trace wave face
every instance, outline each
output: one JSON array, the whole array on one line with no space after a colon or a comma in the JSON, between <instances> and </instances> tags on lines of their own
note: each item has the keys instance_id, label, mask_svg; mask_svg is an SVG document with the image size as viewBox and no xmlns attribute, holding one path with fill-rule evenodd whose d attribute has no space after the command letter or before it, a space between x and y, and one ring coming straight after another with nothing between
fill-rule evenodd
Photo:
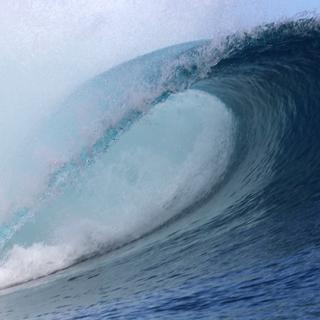
<instances>
[{"instance_id":1,"label":"wave face","mask_svg":"<svg viewBox=\"0 0 320 320\"><path fill-rule=\"evenodd\" d=\"M20 197L11 197L0 230L1 255L0 284L2 288L45 276L80 262L119 248L122 254L88 261L84 264L85 272L78 266L60 275L64 280L72 274L70 287L85 286L86 279L97 278L110 306L123 297L117 315L128 317L133 311L128 307L133 296L135 301L134 316L170 318L225 316L249 319L267 316L273 318L316 318L319 299L315 292L319 284L319 216L318 211L320 196L320 112L320 26L316 17L256 28L252 33L230 36L218 47L210 41L194 42L164 49L128 62L100 75L82 86L62 103L60 110L39 127L28 139L21 151L23 162L18 177ZM91 293L90 297L84 295L91 304L81 314L96 314L96 319L111 316L113 311L98 302L100 296ZM71 319L77 311L65 311ZM51 289L60 291L57 280ZM147 304L146 294L152 302ZM161 282L161 290L155 284Z\"/></svg>"}]
</instances>

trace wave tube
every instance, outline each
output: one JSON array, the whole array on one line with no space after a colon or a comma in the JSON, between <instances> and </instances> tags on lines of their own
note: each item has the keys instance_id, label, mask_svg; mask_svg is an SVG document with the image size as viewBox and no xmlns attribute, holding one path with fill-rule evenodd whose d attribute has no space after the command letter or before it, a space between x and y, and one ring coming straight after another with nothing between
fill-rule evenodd
<instances>
[{"instance_id":1,"label":"wave tube","mask_svg":"<svg viewBox=\"0 0 320 320\"><path fill-rule=\"evenodd\" d=\"M211 188L223 178L232 150L232 139L234 122L231 114L219 100L213 96L196 90L190 90L169 97L166 101L157 104L150 112L134 123L111 144L106 152L100 155L93 164L79 172L76 180L64 186L62 191L49 200L16 232L10 242L14 244L6 253L5 261L0 268L0 280L1 286L32 279L66 267L83 258L113 249L131 241L156 228L209 193Z\"/></svg>"}]
</instances>

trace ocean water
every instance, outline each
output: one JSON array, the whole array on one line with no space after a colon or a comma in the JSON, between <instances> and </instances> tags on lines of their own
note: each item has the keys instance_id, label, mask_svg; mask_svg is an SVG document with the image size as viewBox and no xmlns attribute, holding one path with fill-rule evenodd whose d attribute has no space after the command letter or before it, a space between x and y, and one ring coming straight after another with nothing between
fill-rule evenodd
<instances>
[{"instance_id":1,"label":"ocean water","mask_svg":"<svg viewBox=\"0 0 320 320\"><path fill-rule=\"evenodd\" d=\"M14 195L7 189L5 206L1 206L0 243L0 319L222 319L320 319L320 237L318 232L320 224L320 112L320 21L314 16L263 25L245 33L236 33L225 37L218 43L212 40L195 41L169 47L136 58L102 73L81 85L62 99L54 113L46 117L28 133L14 160L17 170L9 177L15 184Z\"/></svg>"}]
</instances>

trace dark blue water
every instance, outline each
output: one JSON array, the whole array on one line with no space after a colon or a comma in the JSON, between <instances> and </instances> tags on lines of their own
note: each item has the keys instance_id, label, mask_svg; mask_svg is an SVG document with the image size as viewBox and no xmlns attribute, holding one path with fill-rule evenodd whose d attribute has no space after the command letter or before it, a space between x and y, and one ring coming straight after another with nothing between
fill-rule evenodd
<instances>
[{"instance_id":1,"label":"dark blue water","mask_svg":"<svg viewBox=\"0 0 320 320\"><path fill-rule=\"evenodd\" d=\"M234 122L231 145L213 130L206 142L206 151L212 143L220 152L233 146L221 175L211 177L208 167L215 171L222 168L222 163L217 167L217 158L208 157L204 165L192 167L196 173L183 182L174 196L163 204L162 220L153 214L136 228L132 221L138 219L139 214L121 223L130 226L120 238L113 241L99 242L93 236L96 246L85 248L86 242L79 242L85 249L53 270L49 264L66 257L57 255L38 273L36 266L26 263L35 273L22 278L12 274L12 282L4 278L2 287L10 287L0 291L0 319L273 319L320 319L320 236L318 231L320 226L320 29L318 19L314 18L264 26L244 35L229 36L218 49L210 42L196 43L166 50L146 56L103 75L85 85L69 99L71 113L85 100L97 95L97 105L105 107L104 86L114 86L120 93L140 76L121 81L128 70L143 74L153 94L143 99L147 108L126 112L116 126L106 128L93 144L81 149L80 153L52 175L47 190L40 198L46 211L53 212L64 207L69 200L77 208L85 206L78 198L90 204L86 209L88 216L100 202L109 207L109 198L97 198L98 190L84 197L84 189L78 190L77 185L85 185L90 176L110 164L104 157L132 131L158 105L169 108L176 104L171 98L181 92L201 92L197 99L209 96L217 97L231 115ZM34 253L28 250L36 243L53 245L48 236L62 218L58 213L51 219L35 214L27 223L6 240L1 272L4 272L13 245L24 246L26 256ZM12 260L24 266L26 262L25 256L11 254ZM144 184L141 193L148 196L156 191ZM170 76L163 78L163 64L167 68L170 61ZM203 168L209 180L197 179ZM61 113L52 121L59 124L61 118L69 120ZM180 140L172 152L178 159ZM61 185L58 178L67 175ZM168 123L162 130L171 130ZM142 138L154 134L148 131ZM199 188L200 192L190 192L194 188ZM112 99L120 99L116 92ZM224 114L219 121L227 121ZM203 188L203 180L210 186ZM155 148L162 148L158 141ZM155 85L161 82L161 90ZM18 282L26 283L11 287ZM206 158L205 151L200 158Z\"/></svg>"}]
</instances>

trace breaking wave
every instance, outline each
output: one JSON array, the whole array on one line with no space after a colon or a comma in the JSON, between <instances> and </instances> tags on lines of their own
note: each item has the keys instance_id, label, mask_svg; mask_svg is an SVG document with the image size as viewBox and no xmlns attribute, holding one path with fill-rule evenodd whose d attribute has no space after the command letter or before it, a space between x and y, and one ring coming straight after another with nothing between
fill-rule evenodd
<instances>
[{"instance_id":1,"label":"breaking wave","mask_svg":"<svg viewBox=\"0 0 320 320\"><path fill-rule=\"evenodd\" d=\"M320 29L318 19L312 18L262 26L249 33L229 36L219 45L212 41L193 42L164 49L135 59L110 70L87 82L63 101L58 111L46 119L26 139L14 168L15 191L0 209L4 212L0 230L0 287L5 287L44 276L79 262L123 246L170 223L179 229L179 216L198 214L198 208L206 208L206 213L197 220L200 233L212 222L226 230L241 225L254 225L261 220L278 216L283 212L295 212L316 207L320 197L319 114L318 110L320 79L319 71Z\"/></svg>"}]
</instances>

